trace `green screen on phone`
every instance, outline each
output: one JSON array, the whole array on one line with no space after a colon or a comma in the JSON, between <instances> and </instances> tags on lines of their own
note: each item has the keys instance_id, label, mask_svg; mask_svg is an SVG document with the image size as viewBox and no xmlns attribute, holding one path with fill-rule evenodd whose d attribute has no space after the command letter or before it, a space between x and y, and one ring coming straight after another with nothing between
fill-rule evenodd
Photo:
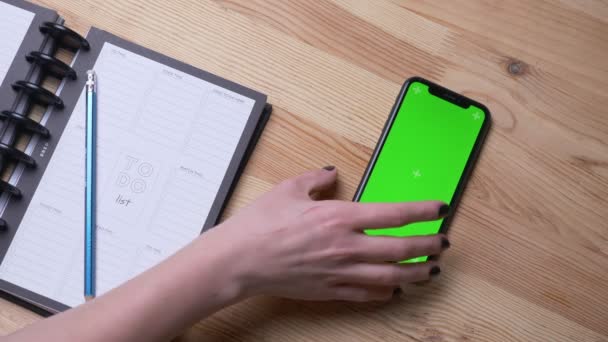
<instances>
[{"instance_id":1,"label":"green screen on phone","mask_svg":"<svg viewBox=\"0 0 608 342\"><path fill-rule=\"evenodd\" d=\"M393 202L435 200L451 203L461 177L486 117L482 109L472 105L465 109L430 93L428 85L415 81L410 84L399 108L360 196L360 202ZM435 234L439 232L443 220L414 223L402 227L366 230L367 235L400 236L398 237ZM425 262L427 257L418 257L407 262Z\"/></svg>"}]
</instances>

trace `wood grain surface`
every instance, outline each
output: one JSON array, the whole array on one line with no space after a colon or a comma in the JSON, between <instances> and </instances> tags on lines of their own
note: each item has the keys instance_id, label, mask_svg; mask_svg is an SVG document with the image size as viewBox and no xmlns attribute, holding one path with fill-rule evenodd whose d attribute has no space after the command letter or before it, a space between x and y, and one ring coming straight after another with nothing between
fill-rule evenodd
<instances>
[{"instance_id":1,"label":"wood grain surface","mask_svg":"<svg viewBox=\"0 0 608 342\"><path fill-rule=\"evenodd\" d=\"M403 80L413 75L425 77L488 105L495 119L489 137L450 231L453 248L444 256L441 279L423 286L412 286L389 304L310 303L259 297L227 309L185 332L179 341L594 341L608 341L608 3L604 0L445 0L322 0L308 1L220 0L216 1L110 0L98 1L42 0L34 2L58 10L69 26L84 34L93 25L185 62L266 93L275 110L229 205L228 216L281 180L327 164L337 165L340 175L337 197L351 199ZM0 333L9 333L41 318L4 300L0 304Z\"/></svg>"}]
</instances>

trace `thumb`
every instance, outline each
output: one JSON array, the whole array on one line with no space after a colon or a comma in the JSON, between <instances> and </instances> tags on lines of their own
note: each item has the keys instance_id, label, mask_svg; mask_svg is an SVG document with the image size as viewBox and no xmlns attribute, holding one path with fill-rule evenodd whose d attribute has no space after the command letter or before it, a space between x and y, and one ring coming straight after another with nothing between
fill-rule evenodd
<instances>
[{"instance_id":1,"label":"thumb","mask_svg":"<svg viewBox=\"0 0 608 342\"><path fill-rule=\"evenodd\" d=\"M318 192L323 191L331 187L335 184L337 177L337 169L333 166L326 166L325 168L309 171L294 178L289 182L294 186L296 191L302 193L309 198L311 194Z\"/></svg>"}]
</instances>

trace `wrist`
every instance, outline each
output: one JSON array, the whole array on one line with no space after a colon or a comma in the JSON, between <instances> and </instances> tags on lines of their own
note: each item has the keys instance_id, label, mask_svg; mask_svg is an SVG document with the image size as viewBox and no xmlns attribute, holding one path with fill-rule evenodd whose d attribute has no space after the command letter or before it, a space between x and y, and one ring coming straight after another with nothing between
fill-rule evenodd
<instances>
[{"instance_id":1,"label":"wrist","mask_svg":"<svg viewBox=\"0 0 608 342\"><path fill-rule=\"evenodd\" d=\"M242 261L243 257L243 250L230 241L226 241L224 234L219 234L223 224L216 227L197 238L190 247L196 255L189 260L196 262L192 269L197 269L198 280L199 284L208 284L212 289L211 293L218 301L222 302L222 306L227 306L243 300L251 296L247 278L247 270ZM201 294L201 300L205 301L209 299L208 294Z\"/></svg>"}]
</instances>

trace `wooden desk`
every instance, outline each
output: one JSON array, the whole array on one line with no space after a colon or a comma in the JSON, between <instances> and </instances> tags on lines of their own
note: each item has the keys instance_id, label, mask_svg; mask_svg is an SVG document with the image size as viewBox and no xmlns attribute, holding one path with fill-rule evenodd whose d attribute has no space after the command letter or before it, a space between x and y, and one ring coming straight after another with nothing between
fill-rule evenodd
<instances>
[{"instance_id":1,"label":"wooden desk","mask_svg":"<svg viewBox=\"0 0 608 342\"><path fill-rule=\"evenodd\" d=\"M269 94L276 109L230 204L231 213L283 179L309 169L334 163L340 171L339 198L350 200L403 79L415 74L425 77L486 103L494 115L494 125L450 233L453 246L444 259L441 279L427 286L414 286L388 305L319 304L260 298L232 307L197 325L185 334L182 341L406 341L608 341L608 77L608 3L599 0L557 1L480 1L462 0L440 1L393 0L251 1L96 1L44 0L36 2L59 11L74 29L85 33L91 24L178 59ZM8 333L40 318L10 303L0 302L0 333Z\"/></svg>"}]
</instances>

